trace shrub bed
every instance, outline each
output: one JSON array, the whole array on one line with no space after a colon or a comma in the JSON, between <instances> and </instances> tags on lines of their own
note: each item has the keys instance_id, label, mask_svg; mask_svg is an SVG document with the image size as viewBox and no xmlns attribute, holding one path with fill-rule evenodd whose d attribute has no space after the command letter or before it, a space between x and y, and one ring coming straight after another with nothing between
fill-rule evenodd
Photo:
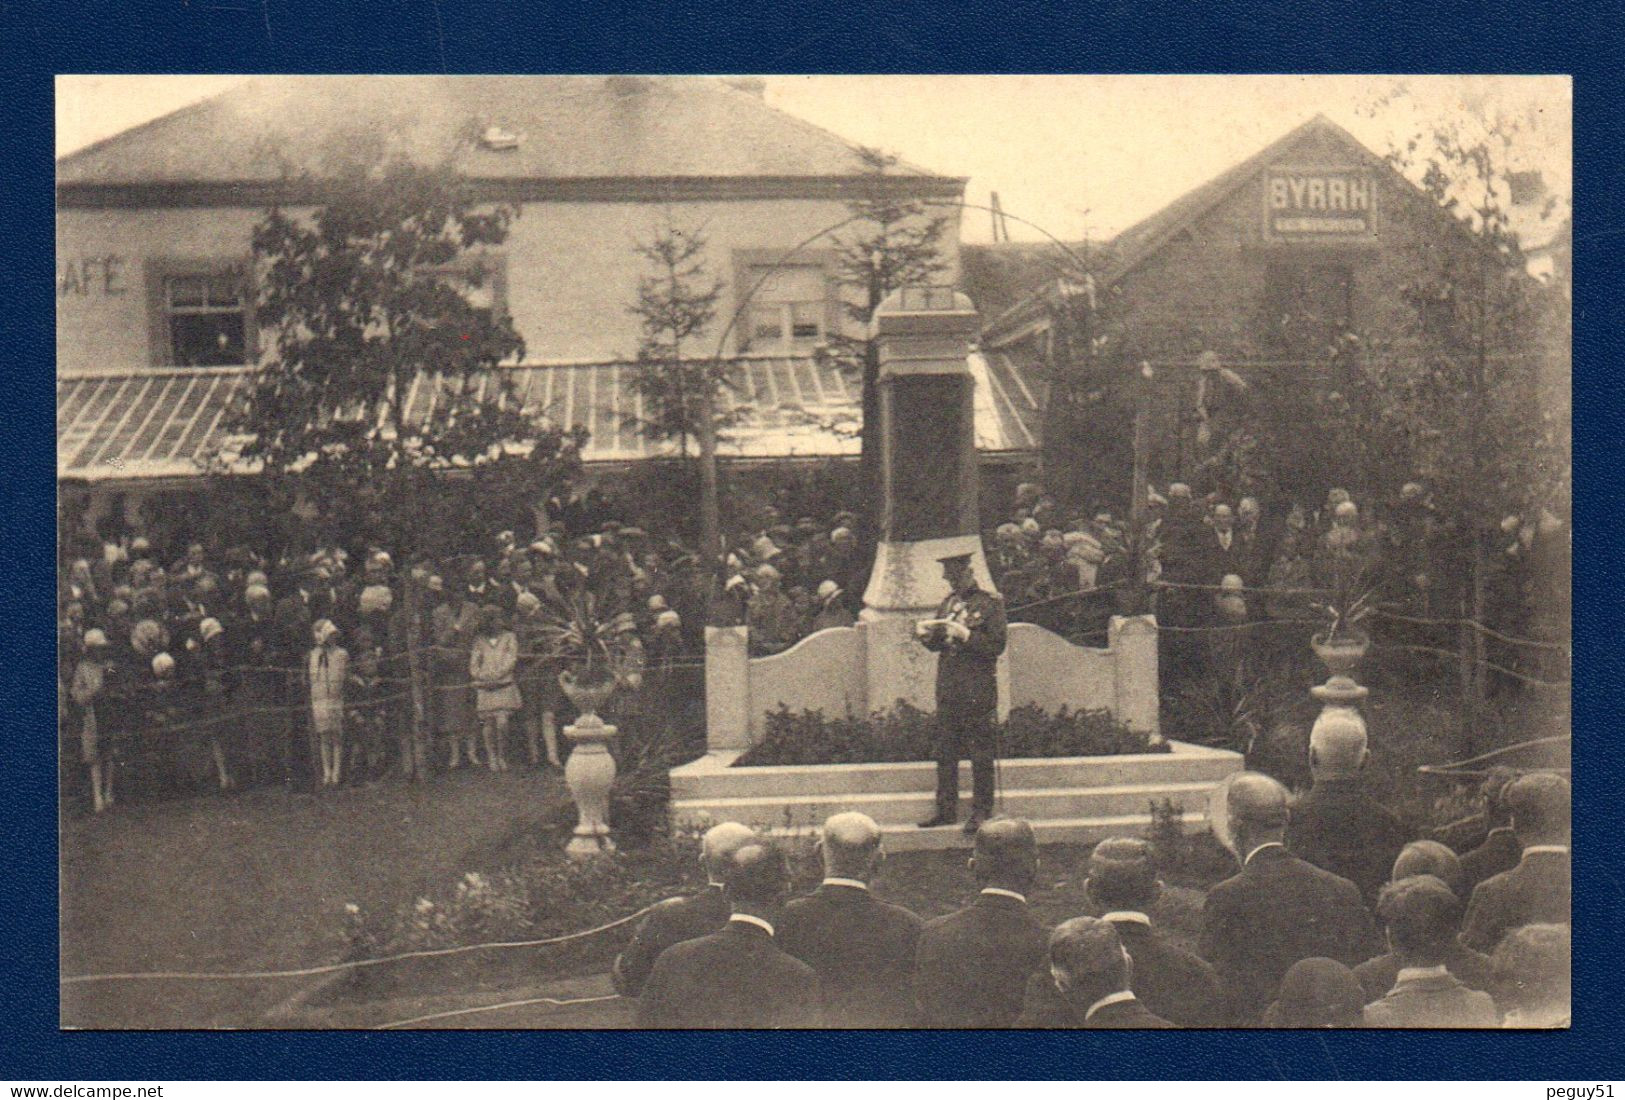
<instances>
[{"instance_id":1,"label":"shrub bed","mask_svg":"<svg viewBox=\"0 0 1625 1100\"><path fill-rule=\"evenodd\" d=\"M768 715L764 738L739 758L733 766L814 765L926 761L934 759L933 715L902 703L893 711L864 718L828 718L818 711L792 713L783 707ZM1105 710L1066 710L1051 714L1029 704L1012 710L1007 721L998 724L999 754L1007 758L1043 758L1168 752L1168 745L1130 728Z\"/></svg>"}]
</instances>

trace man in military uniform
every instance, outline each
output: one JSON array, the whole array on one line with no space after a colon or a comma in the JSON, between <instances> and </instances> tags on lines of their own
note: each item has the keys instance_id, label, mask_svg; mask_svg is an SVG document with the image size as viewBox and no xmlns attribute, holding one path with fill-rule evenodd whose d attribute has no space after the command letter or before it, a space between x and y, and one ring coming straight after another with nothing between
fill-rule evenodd
<instances>
[{"instance_id":1,"label":"man in military uniform","mask_svg":"<svg viewBox=\"0 0 1625 1100\"><path fill-rule=\"evenodd\" d=\"M964 831L973 835L982 822L993 815L994 801L995 724L997 704L996 662L1006 645L1006 618L1001 598L978 588L968 553L940 559L951 592L932 619L917 624L916 637L925 647L939 654L936 685L937 761L936 813L920 827L928 828L952 824L958 820L958 765L967 754L971 760L974 786L972 815Z\"/></svg>"}]
</instances>

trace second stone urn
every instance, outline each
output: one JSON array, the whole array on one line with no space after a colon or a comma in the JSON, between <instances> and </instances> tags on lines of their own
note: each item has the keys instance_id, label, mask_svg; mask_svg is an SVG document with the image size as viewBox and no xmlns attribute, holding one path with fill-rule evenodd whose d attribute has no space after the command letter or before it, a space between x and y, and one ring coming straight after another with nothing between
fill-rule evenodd
<instances>
[{"instance_id":1,"label":"second stone urn","mask_svg":"<svg viewBox=\"0 0 1625 1100\"><path fill-rule=\"evenodd\" d=\"M605 724L596 712L614 692L616 684L613 679L599 683L583 683L567 671L560 676L560 685L580 713L580 718L562 730L573 746L565 768L565 779L578 810L578 822L566 847L567 854L573 859L589 859L615 851L608 821L611 791L617 772L615 761L607 746L618 733L616 726Z\"/></svg>"}]
</instances>

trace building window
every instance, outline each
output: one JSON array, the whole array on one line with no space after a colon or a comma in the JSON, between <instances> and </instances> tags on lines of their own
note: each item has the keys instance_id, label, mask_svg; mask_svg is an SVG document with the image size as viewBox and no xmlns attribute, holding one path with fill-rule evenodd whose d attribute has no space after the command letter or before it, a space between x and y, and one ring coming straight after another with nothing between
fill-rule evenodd
<instances>
[{"instance_id":1,"label":"building window","mask_svg":"<svg viewBox=\"0 0 1625 1100\"><path fill-rule=\"evenodd\" d=\"M251 328L246 280L240 270L164 275L162 304L169 364L181 366L215 366L240 365L249 361L248 351Z\"/></svg>"},{"instance_id":2,"label":"building window","mask_svg":"<svg viewBox=\"0 0 1625 1100\"><path fill-rule=\"evenodd\" d=\"M465 256L445 265L421 266L416 269L418 273L436 278L459 293L478 312L492 321L507 314L506 287L506 264L504 255L493 253L483 253L477 255Z\"/></svg>"},{"instance_id":3,"label":"building window","mask_svg":"<svg viewBox=\"0 0 1625 1100\"><path fill-rule=\"evenodd\" d=\"M828 334L831 296L829 280L823 264L779 267L753 266L746 268L741 290L751 296L744 315L744 350L769 353L807 351L825 342Z\"/></svg>"}]
</instances>

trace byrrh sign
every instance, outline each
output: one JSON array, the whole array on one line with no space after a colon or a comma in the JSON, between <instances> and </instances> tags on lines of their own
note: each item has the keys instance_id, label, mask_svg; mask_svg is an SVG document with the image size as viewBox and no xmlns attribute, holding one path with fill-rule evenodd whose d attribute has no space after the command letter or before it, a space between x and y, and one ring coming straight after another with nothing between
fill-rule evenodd
<instances>
[{"instance_id":1,"label":"byrrh sign","mask_svg":"<svg viewBox=\"0 0 1625 1100\"><path fill-rule=\"evenodd\" d=\"M1363 170L1305 170L1273 168L1267 172L1265 184L1266 229L1269 236L1286 239L1369 236L1374 233L1374 184L1370 174Z\"/></svg>"}]
</instances>

